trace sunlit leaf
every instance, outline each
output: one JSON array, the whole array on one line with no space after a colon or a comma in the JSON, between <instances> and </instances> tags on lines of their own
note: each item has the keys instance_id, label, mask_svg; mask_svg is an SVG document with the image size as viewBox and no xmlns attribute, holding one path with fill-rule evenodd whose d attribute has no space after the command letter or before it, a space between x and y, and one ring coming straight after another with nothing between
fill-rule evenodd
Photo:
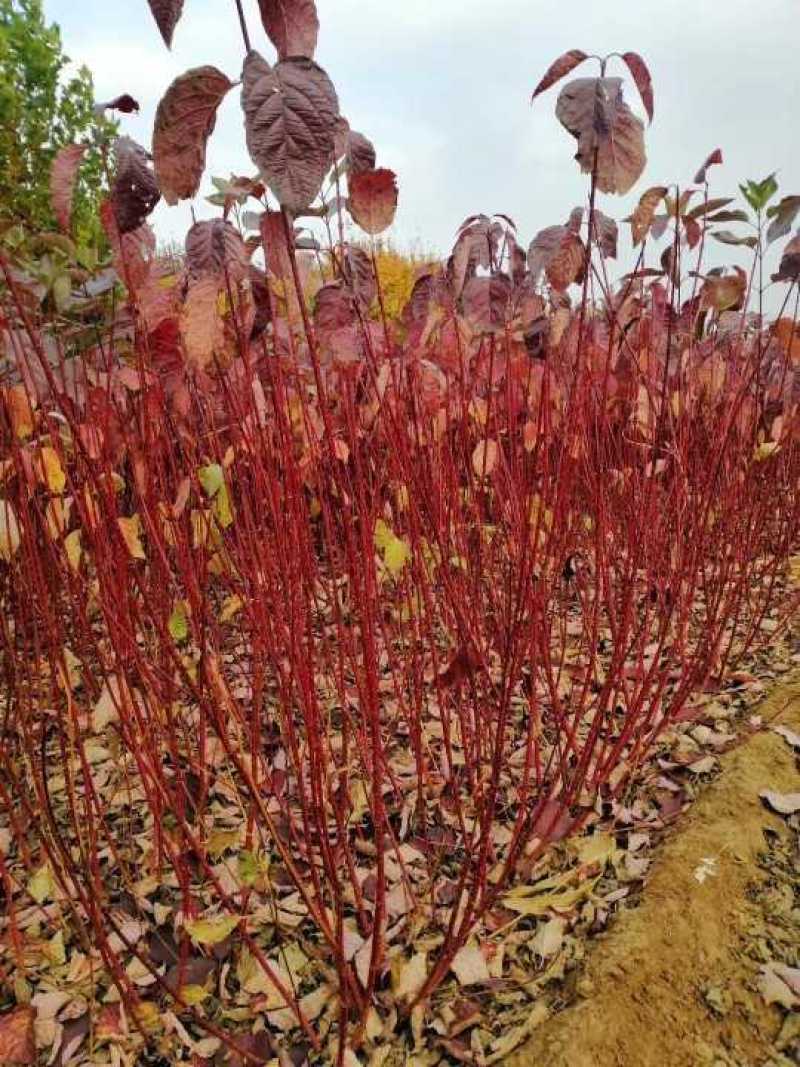
<instances>
[{"instance_id":1,"label":"sunlit leaf","mask_svg":"<svg viewBox=\"0 0 800 1067\"><path fill-rule=\"evenodd\" d=\"M190 936L198 945L213 945L218 944L226 939L240 923L242 916L224 915L216 918L202 919L187 921L185 927Z\"/></svg>"}]
</instances>

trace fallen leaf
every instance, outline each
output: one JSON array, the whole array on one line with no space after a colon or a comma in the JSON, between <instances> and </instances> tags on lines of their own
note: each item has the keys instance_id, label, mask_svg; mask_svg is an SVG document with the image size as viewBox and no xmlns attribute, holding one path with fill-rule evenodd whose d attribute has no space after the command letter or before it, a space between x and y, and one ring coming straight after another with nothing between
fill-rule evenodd
<instances>
[{"instance_id":1,"label":"fallen leaf","mask_svg":"<svg viewBox=\"0 0 800 1067\"><path fill-rule=\"evenodd\" d=\"M782 815L791 815L800 810L800 792L783 794L768 790L761 790L759 795L770 809Z\"/></svg>"},{"instance_id":2,"label":"fallen leaf","mask_svg":"<svg viewBox=\"0 0 800 1067\"><path fill-rule=\"evenodd\" d=\"M451 964L451 968L454 973L460 985L465 986L485 983L491 980L491 976L487 966L487 961L477 942L473 941L462 947L455 956Z\"/></svg>"}]
</instances>

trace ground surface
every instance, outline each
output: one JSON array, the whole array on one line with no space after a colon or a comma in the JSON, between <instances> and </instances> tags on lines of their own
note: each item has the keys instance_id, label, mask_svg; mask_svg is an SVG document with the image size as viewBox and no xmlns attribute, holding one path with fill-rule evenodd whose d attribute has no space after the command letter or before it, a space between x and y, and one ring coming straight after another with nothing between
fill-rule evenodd
<instances>
[{"instance_id":1,"label":"ground surface","mask_svg":"<svg viewBox=\"0 0 800 1067\"><path fill-rule=\"evenodd\" d=\"M506 1061L509 1067L694 1067L707 1064L717 1067L760 1067L800 1062L800 970L800 851L798 847L800 816L774 814L759 795L764 790L796 795L800 789L797 748L800 743L800 680L792 683L779 685L755 711L771 728L757 732L721 757L722 773L679 820L655 861L639 906L622 914L608 933L595 940L576 985L578 1000L538 1028L529 1042Z\"/></svg>"}]
</instances>

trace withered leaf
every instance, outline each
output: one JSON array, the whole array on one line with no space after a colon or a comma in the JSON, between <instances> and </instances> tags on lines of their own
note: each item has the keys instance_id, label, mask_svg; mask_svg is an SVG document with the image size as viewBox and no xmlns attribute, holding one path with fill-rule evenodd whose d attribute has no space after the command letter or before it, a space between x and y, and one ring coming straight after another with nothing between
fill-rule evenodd
<instances>
[{"instance_id":1,"label":"withered leaf","mask_svg":"<svg viewBox=\"0 0 800 1067\"><path fill-rule=\"evenodd\" d=\"M205 166L207 140L215 127L217 108L232 85L226 75L213 66L201 66L187 71L172 82L158 105L153 136L153 152L156 178L165 201L171 205L194 196L197 192Z\"/></svg>"},{"instance_id":2,"label":"withered leaf","mask_svg":"<svg viewBox=\"0 0 800 1067\"><path fill-rule=\"evenodd\" d=\"M596 163L597 187L603 192L624 194L632 187L643 171L646 161L642 123L630 110L623 98L621 78L583 78L571 81L560 92L556 107L556 116L578 142L577 160L585 173L592 173Z\"/></svg>"},{"instance_id":3,"label":"withered leaf","mask_svg":"<svg viewBox=\"0 0 800 1067\"><path fill-rule=\"evenodd\" d=\"M160 198L160 191L146 151L128 136L116 138L114 149L117 166L110 198L115 219L121 235L137 229L152 211Z\"/></svg>"},{"instance_id":4,"label":"withered leaf","mask_svg":"<svg viewBox=\"0 0 800 1067\"><path fill-rule=\"evenodd\" d=\"M642 242L649 232L657 207L667 193L667 187L661 186L653 186L642 195L636 208L631 218L632 239L634 246Z\"/></svg>"}]
</instances>

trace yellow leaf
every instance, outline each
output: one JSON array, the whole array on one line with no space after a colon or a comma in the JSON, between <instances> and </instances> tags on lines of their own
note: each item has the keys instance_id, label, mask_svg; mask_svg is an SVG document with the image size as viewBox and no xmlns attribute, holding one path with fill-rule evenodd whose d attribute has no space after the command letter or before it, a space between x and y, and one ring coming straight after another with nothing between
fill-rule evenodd
<instances>
[{"instance_id":1,"label":"yellow leaf","mask_svg":"<svg viewBox=\"0 0 800 1067\"><path fill-rule=\"evenodd\" d=\"M384 549L383 556L384 562L387 569L393 576L399 573L411 556L410 546L405 541L395 536L393 536Z\"/></svg>"},{"instance_id":2,"label":"yellow leaf","mask_svg":"<svg viewBox=\"0 0 800 1067\"><path fill-rule=\"evenodd\" d=\"M763 462L779 451L781 447L779 443L775 441L767 441L758 446L754 451L753 458L755 462Z\"/></svg>"},{"instance_id":3,"label":"yellow leaf","mask_svg":"<svg viewBox=\"0 0 800 1067\"><path fill-rule=\"evenodd\" d=\"M73 570L78 571L82 555L81 536L80 530L74 530L64 538L64 547L67 557L68 562Z\"/></svg>"},{"instance_id":4,"label":"yellow leaf","mask_svg":"<svg viewBox=\"0 0 800 1067\"><path fill-rule=\"evenodd\" d=\"M9 413L13 431L16 437L24 439L30 436L34 429L35 421L33 410L24 385L18 383L4 391L4 398Z\"/></svg>"},{"instance_id":5,"label":"yellow leaf","mask_svg":"<svg viewBox=\"0 0 800 1067\"><path fill-rule=\"evenodd\" d=\"M240 611L243 605L242 599L237 595L230 595L223 603L219 618L219 622L224 623L229 621Z\"/></svg>"},{"instance_id":6,"label":"yellow leaf","mask_svg":"<svg viewBox=\"0 0 800 1067\"><path fill-rule=\"evenodd\" d=\"M28 893L37 904L42 904L52 896L54 889L54 884L49 867L46 863L38 869L28 882L27 887Z\"/></svg>"},{"instance_id":7,"label":"yellow leaf","mask_svg":"<svg viewBox=\"0 0 800 1067\"><path fill-rule=\"evenodd\" d=\"M40 479L47 487L51 493L59 494L63 492L66 484L66 477L57 452L50 446L42 447L37 468L37 472Z\"/></svg>"},{"instance_id":8,"label":"yellow leaf","mask_svg":"<svg viewBox=\"0 0 800 1067\"><path fill-rule=\"evenodd\" d=\"M20 529L14 510L9 502L0 497L0 559L9 562L17 551L21 542Z\"/></svg>"},{"instance_id":9,"label":"yellow leaf","mask_svg":"<svg viewBox=\"0 0 800 1067\"><path fill-rule=\"evenodd\" d=\"M64 535L69 520L72 503L72 498L53 497L48 501L46 509L46 522L50 539L57 540Z\"/></svg>"},{"instance_id":10,"label":"yellow leaf","mask_svg":"<svg viewBox=\"0 0 800 1067\"><path fill-rule=\"evenodd\" d=\"M216 918L193 920L186 923L186 930L195 942L202 945L210 945L217 944L223 941L230 935L240 922L241 916L220 916Z\"/></svg>"},{"instance_id":11,"label":"yellow leaf","mask_svg":"<svg viewBox=\"0 0 800 1067\"><path fill-rule=\"evenodd\" d=\"M143 560L146 559L145 553L141 541L141 526L139 514L135 514L129 517L118 517L117 522L130 555L135 559Z\"/></svg>"}]
</instances>

